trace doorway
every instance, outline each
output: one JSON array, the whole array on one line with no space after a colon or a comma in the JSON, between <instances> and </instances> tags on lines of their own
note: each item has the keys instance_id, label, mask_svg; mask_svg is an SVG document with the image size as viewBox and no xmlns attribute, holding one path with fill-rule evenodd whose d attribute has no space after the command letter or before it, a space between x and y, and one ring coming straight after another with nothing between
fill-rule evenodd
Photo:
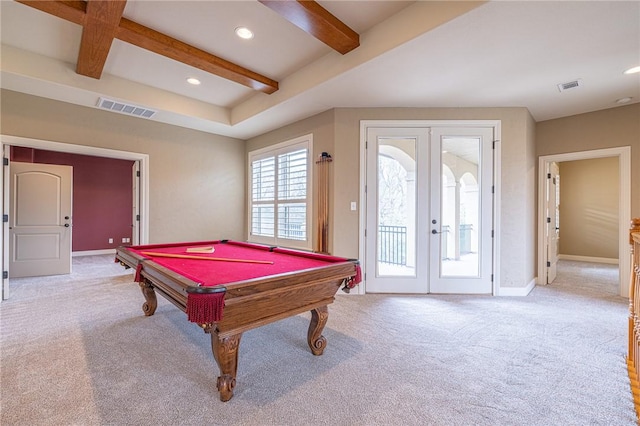
<instances>
[{"instance_id":1,"label":"doorway","mask_svg":"<svg viewBox=\"0 0 640 426\"><path fill-rule=\"evenodd\" d=\"M549 245L549 239L547 233L548 213L550 209L547 177L552 163L558 163L571 161L614 157L618 159L619 169L619 188L613 189L618 191L619 214L618 221L619 284L619 296L628 297L629 286L630 254L628 240L628 229L631 218L631 147L614 148L543 156L539 157L538 172L538 284L545 285L549 279L549 267L551 263Z\"/></svg>"},{"instance_id":2,"label":"doorway","mask_svg":"<svg viewBox=\"0 0 640 426\"><path fill-rule=\"evenodd\" d=\"M390 293L437 293L492 294L493 248L493 171L493 158L494 126L468 125L457 122L436 125L432 122L416 128L414 122L382 127L377 121L362 130L366 132L365 275L367 292Z\"/></svg>"},{"instance_id":3,"label":"doorway","mask_svg":"<svg viewBox=\"0 0 640 426\"><path fill-rule=\"evenodd\" d=\"M136 221L138 228L134 235L138 236L138 244L147 244L149 230L148 217L149 203L148 199L149 187L149 156L145 154L70 144L4 135L0 135L6 164L8 164L10 146L15 146L76 154L127 160L132 160L137 164L139 173L137 188L133 193L139 196L134 204L140 220ZM10 297L9 268L9 222L5 221L2 230L2 245L3 273L2 300ZM2 176L3 200L4 209L3 213L5 217L9 218L9 197L10 193L9 186L9 167L5 167Z\"/></svg>"}]
</instances>

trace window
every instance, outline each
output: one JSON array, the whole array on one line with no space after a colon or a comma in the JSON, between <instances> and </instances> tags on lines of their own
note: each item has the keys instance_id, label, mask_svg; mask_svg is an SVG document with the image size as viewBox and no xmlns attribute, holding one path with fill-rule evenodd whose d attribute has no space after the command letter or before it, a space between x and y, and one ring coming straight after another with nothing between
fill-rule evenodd
<instances>
[{"instance_id":1,"label":"window","mask_svg":"<svg viewBox=\"0 0 640 426\"><path fill-rule=\"evenodd\" d=\"M311 173L310 160L312 149L312 134L297 139L249 153L250 186L249 241L282 246L311 249L310 229L311 210Z\"/></svg>"}]
</instances>

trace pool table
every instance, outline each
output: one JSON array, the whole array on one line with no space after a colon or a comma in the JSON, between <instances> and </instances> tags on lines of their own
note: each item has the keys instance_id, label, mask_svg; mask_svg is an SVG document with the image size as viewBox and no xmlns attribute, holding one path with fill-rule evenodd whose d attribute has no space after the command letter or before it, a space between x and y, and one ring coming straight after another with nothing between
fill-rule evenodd
<instances>
[{"instance_id":1,"label":"pool table","mask_svg":"<svg viewBox=\"0 0 640 426\"><path fill-rule=\"evenodd\" d=\"M136 270L135 279L139 284L145 299L142 309L146 316L153 315L157 307L156 293L160 294L186 313L189 321L197 323L211 338L212 352L220 371L217 386L222 401L231 400L236 382L239 346L242 332L308 311L312 314L306 338L313 355L321 355L326 345L322 332L328 318L328 307L340 287L347 291L360 282L360 268L356 260L315 253L228 240L180 243L119 247L116 251L116 262Z\"/></svg>"}]
</instances>

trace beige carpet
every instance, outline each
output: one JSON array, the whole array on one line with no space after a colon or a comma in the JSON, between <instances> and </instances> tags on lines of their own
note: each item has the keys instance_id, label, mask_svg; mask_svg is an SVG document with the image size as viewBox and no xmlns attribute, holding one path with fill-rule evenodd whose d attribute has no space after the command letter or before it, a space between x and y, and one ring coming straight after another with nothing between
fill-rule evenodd
<instances>
[{"instance_id":1,"label":"beige carpet","mask_svg":"<svg viewBox=\"0 0 640 426\"><path fill-rule=\"evenodd\" d=\"M631 425L636 423L625 363L627 300L617 295L617 267L562 261L556 284L536 288L528 298L470 296L340 296L332 306L324 334L329 344L323 356L314 358L306 345L307 314L244 333L241 343L238 378L234 399L222 404L214 387L218 371L211 353L209 337L163 298L154 317L144 317L140 308L143 298L129 271L125 272L110 256L75 257L73 275L11 281L13 297L0 305L0 346L1 425L528 425Z\"/></svg>"}]
</instances>

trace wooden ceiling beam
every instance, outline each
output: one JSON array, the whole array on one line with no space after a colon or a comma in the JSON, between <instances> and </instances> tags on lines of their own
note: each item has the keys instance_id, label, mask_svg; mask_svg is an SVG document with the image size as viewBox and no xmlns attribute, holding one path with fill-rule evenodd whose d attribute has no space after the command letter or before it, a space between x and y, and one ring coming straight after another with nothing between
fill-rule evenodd
<instances>
[{"instance_id":1,"label":"wooden ceiling beam","mask_svg":"<svg viewBox=\"0 0 640 426\"><path fill-rule=\"evenodd\" d=\"M279 14L289 21L303 30L342 54L345 54L358 47L360 43L358 34L315 1L309 0L286 1L278 0L258 0L263 4Z\"/></svg>"},{"instance_id":2,"label":"wooden ceiling beam","mask_svg":"<svg viewBox=\"0 0 640 426\"><path fill-rule=\"evenodd\" d=\"M83 26L83 40L81 44L81 52L78 62L78 69L83 61L82 67L96 68L103 56L106 62L104 49L109 39L109 47L114 37L118 39L235 82L259 91L270 94L278 90L278 82L240 66L137 23L122 17L118 19L119 23L112 36L110 26L106 23L115 21L118 8L114 6L107 6L106 10L98 6L97 10L87 12L87 1L52 0L48 1L36 0L15 0L26 5L58 17ZM84 38L88 28L101 29L107 34L86 34L97 44L83 53ZM112 3L107 0L92 0L88 3ZM119 0L113 3L125 3L127 0Z\"/></svg>"},{"instance_id":3,"label":"wooden ceiling beam","mask_svg":"<svg viewBox=\"0 0 640 426\"><path fill-rule=\"evenodd\" d=\"M126 0L92 0L87 3L86 14L76 68L76 73L98 79L100 78L115 36L121 20L124 9L126 5Z\"/></svg>"},{"instance_id":4,"label":"wooden ceiling beam","mask_svg":"<svg viewBox=\"0 0 640 426\"><path fill-rule=\"evenodd\" d=\"M116 36L119 39L158 54L200 69L265 93L270 94L278 90L278 82L192 46L159 32L127 19L123 18L120 23Z\"/></svg>"}]
</instances>

